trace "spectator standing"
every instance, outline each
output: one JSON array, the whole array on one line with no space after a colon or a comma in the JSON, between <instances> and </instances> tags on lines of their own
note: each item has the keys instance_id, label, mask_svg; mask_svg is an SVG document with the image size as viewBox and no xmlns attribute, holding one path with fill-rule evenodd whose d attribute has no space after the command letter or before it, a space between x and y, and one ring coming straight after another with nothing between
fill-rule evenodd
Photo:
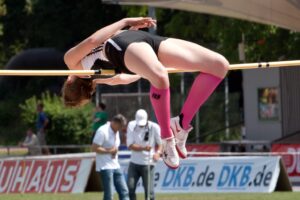
<instances>
[{"instance_id":1,"label":"spectator standing","mask_svg":"<svg viewBox=\"0 0 300 200\"><path fill-rule=\"evenodd\" d=\"M104 103L100 103L100 105L95 108L95 111L93 115L93 123L92 127L93 131L93 136L92 136L93 138L98 128L105 124L106 124L106 123L108 119L108 115L106 111L105 112L106 106Z\"/></svg>"},{"instance_id":2,"label":"spectator standing","mask_svg":"<svg viewBox=\"0 0 300 200\"><path fill-rule=\"evenodd\" d=\"M119 131L122 127L126 125L126 120L124 116L120 114L114 116L110 123L108 122L97 130L93 140L92 149L93 152L96 152L96 170L100 175L103 184L104 194L103 200L113 200L113 184L117 192L120 200L129 200L128 193L128 189L126 183L125 178L120 168L120 165L118 161L118 148L120 144Z\"/></svg>"},{"instance_id":3,"label":"spectator standing","mask_svg":"<svg viewBox=\"0 0 300 200\"><path fill-rule=\"evenodd\" d=\"M136 112L134 121L129 122L127 130L127 145L131 152L131 158L128 170L128 176L127 183L129 191L130 200L136 200L136 194L135 192L138 181L140 177L142 178L145 195L145 199L155 200L154 191L154 168L155 162L159 160L162 146L161 145L162 143L160 135L160 129L159 125L155 123L148 120L148 116L146 110L141 109ZM154 150L157 145L157 151Z\"/></svg>"},{"instance_id":4,"label":"spectator standing","mask_svg":"<svg viewBox=\"0 0 300 200\"><path fill-rule=\"evenodd\" d=\"M44 105L41 103L40 102L37 106L37 117L36 124L37 132L37 136L39 140L39 142L42 147L42 153L48 155L50 154L50 152L48 148L45 146L47 145L46 140L46 128L49 122L49 120L43 109L44 109Z\"/></svg>"},{"instance_id":5,"label":"spectator standing","mask_svg":"<svg viewBox=\"0 0 300 200\"><path fill-rule=\"evenodd\" d=\"M28 149L28 155L39 155L41 154L41 150L38 138L37 139L36 133L35 135L30 127L26 132L26 136L25 140L21 143L20 144L21 147L27 147Z\"/></svg>"}]
</instances>

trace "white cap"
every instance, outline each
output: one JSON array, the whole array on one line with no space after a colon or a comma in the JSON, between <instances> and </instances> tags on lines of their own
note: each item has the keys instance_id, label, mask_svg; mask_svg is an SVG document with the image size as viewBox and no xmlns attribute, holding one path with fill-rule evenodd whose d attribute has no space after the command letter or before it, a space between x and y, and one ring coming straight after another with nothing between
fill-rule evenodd
<instances>
[{"instance_id":1,"label":"white cap","mask_svg":"<svg viewBox=\"0 0 300 200\"><path fill-rule=\"evenodd\" d=\"M144 109L140 109L136 112L135 119L138 126L144 126L146 125L148 120L148 115L147 113Z\"/></svg>"}]
</instances>

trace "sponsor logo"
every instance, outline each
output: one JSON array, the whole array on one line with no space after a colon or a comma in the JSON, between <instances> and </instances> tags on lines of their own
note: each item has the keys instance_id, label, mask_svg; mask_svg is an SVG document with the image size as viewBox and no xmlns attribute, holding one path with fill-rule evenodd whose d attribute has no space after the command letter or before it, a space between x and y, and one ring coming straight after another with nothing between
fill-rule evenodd
<instances>
[{"instance_id":1,"label":"sponsor logo","mask_svg":"<svg viewBox=\"0 0 300 200\"><path fill-rule=\"evenodd\" d=\"M267 187L270 185L273 174L273 172L268 170L267 169L267 165L264 165L260 167L262 168L253 173L253 163L231 163L229 164L224 164L222 167L221 172L219 178L218 176L217 187L220 189L227 189L231 190L232 189L245 190L250 187Z\"/></svg>"},{"instance_id":2,"label":"sponsor logo","mask_svg":"<svg viewBox=\"0 0 300 200\"><path fill-rule=\"evenodd\" d=\"M80 159L76 160L70 159L63 159L59 160L6 160L0 161L0 193L19 193L23 192L28 193L36 193L43 192L47 193L58 192L71 192L75 183L77 176L81 163Z\"/></svg>"},{"instance_id":3,"label":"sponsor logo","mask_svg":"<svg viewBox=\"0 0 300 200\"><path fill-rule=\"evenodd\" d=\"M192 188L216 188L216 190L231 190L229 191L235 190L239 191L242 190L246 190L252 187L256 188L263 187L269 187L273 176L273 172L267 169L267 165L264 165L254 171L253 168L253 163L228 163L222 165L222 167L218 170L210 165L205 166L198 170L197 168L197 164L191 164L180 166L177 170L167 169L163 177L161 185L162 189L167 190L172 190L177 189L184 190L188 190Z\"/></svg>"},{"instance_id":4,"label":"sponsor logo","mask_svg":"<svg viewBox=\"0 0 300 200\"><path fill-rule=\"evenodd\" d=\"M153 98L157 100L159 100L161 96L160 94L154 93L152 94L152 98Z\"/></svg>"}]
</instances>

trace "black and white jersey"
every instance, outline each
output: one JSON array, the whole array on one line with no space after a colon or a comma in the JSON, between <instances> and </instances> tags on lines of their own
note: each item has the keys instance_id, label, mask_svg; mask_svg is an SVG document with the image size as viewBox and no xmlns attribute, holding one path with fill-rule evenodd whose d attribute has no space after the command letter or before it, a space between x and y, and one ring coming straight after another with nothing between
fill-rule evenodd
<instances>
[{"instance_id":1,"label":"black and white jersey","mask_svg":"<svg viewBox=\"0 0 300 200\"><path fill-rule=\"evenodd\" d=\"M81 63L84 70L89 70L94 69L92 70L101 69L112 69L116 70L116 68L106 57L104 53L103 48L104 45L103 44L95 48L87 55L81 60Z\"/></svg>"}]
</instances>

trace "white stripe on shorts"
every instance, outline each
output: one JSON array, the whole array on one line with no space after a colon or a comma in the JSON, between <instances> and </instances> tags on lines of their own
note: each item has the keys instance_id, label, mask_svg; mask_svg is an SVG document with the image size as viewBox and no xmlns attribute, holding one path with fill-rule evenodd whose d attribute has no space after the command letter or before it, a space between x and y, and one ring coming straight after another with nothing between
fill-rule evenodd
<instances>
[{"instance_id":1,"label":"white stripe on shorts","mask_svg":"<svg viewBox=\"0 0 300 200\"><path fill-rule=\"evenodd\" d=\"M108 42L114 46L118 51L122 51L121 47L111 39L108 39L107 42Z\"/></svg>"}]
</instances>

